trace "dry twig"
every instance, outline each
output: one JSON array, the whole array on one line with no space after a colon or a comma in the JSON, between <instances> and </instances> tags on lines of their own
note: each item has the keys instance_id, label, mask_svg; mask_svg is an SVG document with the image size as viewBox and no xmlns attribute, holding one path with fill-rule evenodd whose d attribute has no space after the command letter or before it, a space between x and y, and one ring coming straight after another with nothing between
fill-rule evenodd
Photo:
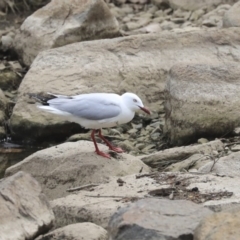
<instances>
[{"instance_id":1,"label":"dry twig","mask_svg":"<svg viewBox=\"0 0 240 240\"><path fill-rule=\"evenodd\" d=\"M68 192L72 192L82 190L87 188L99 186L99 184L86 184L88 185L83 185L78 187L72 188L65 190Z\"/></svg>"}]
</instances>

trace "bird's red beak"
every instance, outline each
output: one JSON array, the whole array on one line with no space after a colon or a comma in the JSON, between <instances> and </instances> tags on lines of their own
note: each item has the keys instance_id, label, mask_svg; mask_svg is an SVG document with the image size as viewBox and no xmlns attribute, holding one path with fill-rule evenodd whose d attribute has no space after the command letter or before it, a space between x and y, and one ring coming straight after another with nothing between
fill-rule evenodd
<instances>
[{"instance_id":1,"label":"bird's red beak","mask_svg":"<svg viewBox=\"0 0 240 240\"><path fill-rule=\"evenodd\" d=\"M141 110L150 115L151 113L150 112L147 108L143 107L139 107Z\"/></svg>"}]
</instances>

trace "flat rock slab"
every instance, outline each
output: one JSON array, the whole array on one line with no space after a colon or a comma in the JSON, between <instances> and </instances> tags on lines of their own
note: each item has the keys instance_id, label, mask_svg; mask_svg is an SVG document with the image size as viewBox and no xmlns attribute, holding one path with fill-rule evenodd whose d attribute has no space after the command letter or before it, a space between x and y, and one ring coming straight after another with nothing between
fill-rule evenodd
<instances>
[{"instance_id":1,"label":"flat rock slab","mask_svg":"<svg viewBox=\"0 0 240 240\"><path fill-rule=\"evenodd\" d=\"M0 181L0 239L5 240L13 240L33 239L37 236L41 234L45 233L53 226L54 216L51 208L46 196L42 193L41 188L38 182L32 177L27 173L22 172L18 172L12 176L1 180Z\"/></svg>"},{"instance_id":2,"label":"flat rock slab","mask_svg":"<svg viewBox=\"0 0 240 240\"><path fill-rule=\"evenodd\" d=\"M153 173L145 174L141 174L141 177L134 175L127 176L119 178L115 177L109 182L90 189L83 189L65 197L53 200L51 203L56 218L55 227L58 228L70 224L80 222L92 222L105 228L107 228L110 218L119 208L128 206L130 203L143 198L164 198L170 201L181 200L189 200L194 201L210 208L215 211L219 211L240 203L239 177L218 177L211 174L202 174L198 175L186 173L175 173L170 172L166 173L156 173L155 177ZM180 189L181 195L180 199L174 191L180 186L184 187ZM231 192L232 194L224 196L226 191ZM192 189L197 189L197 192L192 191ZM222 196L218 193L223 193Z\"/></svg>"},{"instance_id":3,"label":"flat rock slab","mask_svg":"<svg viewBox=\"0 0 240 240\"><path fill-rule=\"evenodd\" d=\"M136 175L121 177L121 183L123 180L123 184L120 184L117 177L113 178L109 183L103 184L88 190L85 189L80 191L76 191L75 193L62 198L55 199L51 203L56 219L54 227L57 228L70 224L78 222L92 222L106 229L107 228L110 217L121 207L127 206L131 201L134 201L139 198L143 198L147 194L148 190L153 190L158 186L153 179L147 177L145 178L136 179Z\"/></svg>"},{"instance_id":4,"label":"flat rock slab","mask_svg":"<svg viewBox=\"0 0 240 240\"><path fill-rule=\"evenodd\" d=\"M164 99L164 91L167 75L170 68L177 63L187 62L191 63L220 64L227 62L240 62L240 49L239 42L240 28L230 28L228 29L213 29L182 32L169 32L158 34L137 35L133 36L118 38L85 42L70 44L66 46L41 52L32 64L30 69L24 78L18 90L18 101L14 108L10 121L10 126L13 137L26 140L37 141L44 139L54 140L70 136L74 132L80 131L75 125L67 123L62 119L56 116L40 110L29 99L27 93L50 92L69 95L93 92L108 92L123 93L127 91L134 92L141 97L145 105L149 105L150 109L154 111L158 111ZM73 129L71 133L69 129Z\"/></svg>"},{"instance_id":5,"label":"flat rock slab","mask_svg":"<svg viewBox=\"0 0 240 240\"><path fill-rule=\"evenodd\" d=\"M211 214L212 211L200 205L184 200L179 200L173 201L165 199L143 199L129 205L128 207L122 208L111 217L109 224L109 233L112 240L143 240L147 239L156 240L161 239L165 240L170 239L193 239L193 233L196 227L203 218Z\"/></svg>"},{"instance_id":6,"label":"flat rock slab","mask_svg":"<svg viewBox=\"0 0 240 240\"><path fill-rule=\"evenodd\" d=\"M6 176L11 175L21 170L30 173L38 180L42 187L45 194L51 199L65 196L68 194L67 189L93 183L93 184L97 184L109 181L111 176L122 176L137 173L142 169L143 172L150 171L149 167L145 165L142 161L135 157L127 154L114 154L115 158L107 159L95 154L94 150L94 146L92 142L84 141L80 141L78 142L61 144L50 148L39 151L31 155L24 160L6 170ZM100 149L107 151L107 147L103 145L99 144Z\"/></svg>"},{"instance_id":7,"label":"flat rock slab","mask_svg":"<svg viewBox=\"0 0 240 240\"><path fill-rule=\"evenodd\" d=\"M72 224L55 230L47 234L38 237L36 240L56 240L60 239L67 240L108 240L108 233L106 230L99 226L93 223L89 222L84 222L86 223L82 223Z\"/></svg>"},{"instance_id":8,"label":"flat rock slab","mask_svg":"<svg viewBox=\"0 0 240 240\"><path fill-rule=\"evenodd\" d=\"M202 137L220 137L232 132L234 129L240 125L240 114L239 110L240 106L240 98L239 94L240 88L240 73L239 64L232 64L228 62L222 65L214 64L188 64L184 63L175 65L171 68L166 86L166 101L165 105L166 113L166 118L165 133L167 133L172 143L176 145L187 144L190 142Z\"/></svg>"}]
</instances>

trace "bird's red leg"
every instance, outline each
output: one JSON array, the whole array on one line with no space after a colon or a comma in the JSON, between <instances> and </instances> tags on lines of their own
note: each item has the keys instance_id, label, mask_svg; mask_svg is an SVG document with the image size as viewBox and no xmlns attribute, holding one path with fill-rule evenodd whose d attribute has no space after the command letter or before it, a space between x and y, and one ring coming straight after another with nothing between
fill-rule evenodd
<instances>
[{"instance_id":1,"label":"bird's red leg","mask_svg":"<svg viewBox=\"0 0 240 240\"><path fill-rule=\"evenodd\" d=\"M95 138L95 134L96 130L92 130L91 137L93 141L95 148L95 152L99 155L103 157L110 158L111 158L109 154L105 153L100 151L97 145Z\"/></svg>"},{"instance_id":2,"label":"bird's red leg","mask_svg":"<svg viewBox=\"0 0 240 240\"><path fill-rule=\"evenodd\" d=\"M101 138L106 144L109 148L111 150L115 152L120 153L124 152L121 148L112 146L112 144L102 135L101 130L102 129L97 130L99 131L99 138Z\"/></svg>"}]
</instances>

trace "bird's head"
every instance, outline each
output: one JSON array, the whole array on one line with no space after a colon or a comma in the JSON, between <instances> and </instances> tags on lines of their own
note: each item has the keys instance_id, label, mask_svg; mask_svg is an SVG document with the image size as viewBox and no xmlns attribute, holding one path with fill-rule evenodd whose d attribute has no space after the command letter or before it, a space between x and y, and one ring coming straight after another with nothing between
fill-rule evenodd
<instances>
[{"instance_id":1,"label":"bird's head","mask_svg":"<svg viewBox=\"0 0 240 240\"><path fill-rule=\"evenodd\" d=\"M127 92L122 95L122 98L124 102L128 107L130 109L135 112L140 109L148 114L150 114L150 111L146 108L144 106L141 99L136 95L137 94Z\"/></svg>"}]
</instances>

